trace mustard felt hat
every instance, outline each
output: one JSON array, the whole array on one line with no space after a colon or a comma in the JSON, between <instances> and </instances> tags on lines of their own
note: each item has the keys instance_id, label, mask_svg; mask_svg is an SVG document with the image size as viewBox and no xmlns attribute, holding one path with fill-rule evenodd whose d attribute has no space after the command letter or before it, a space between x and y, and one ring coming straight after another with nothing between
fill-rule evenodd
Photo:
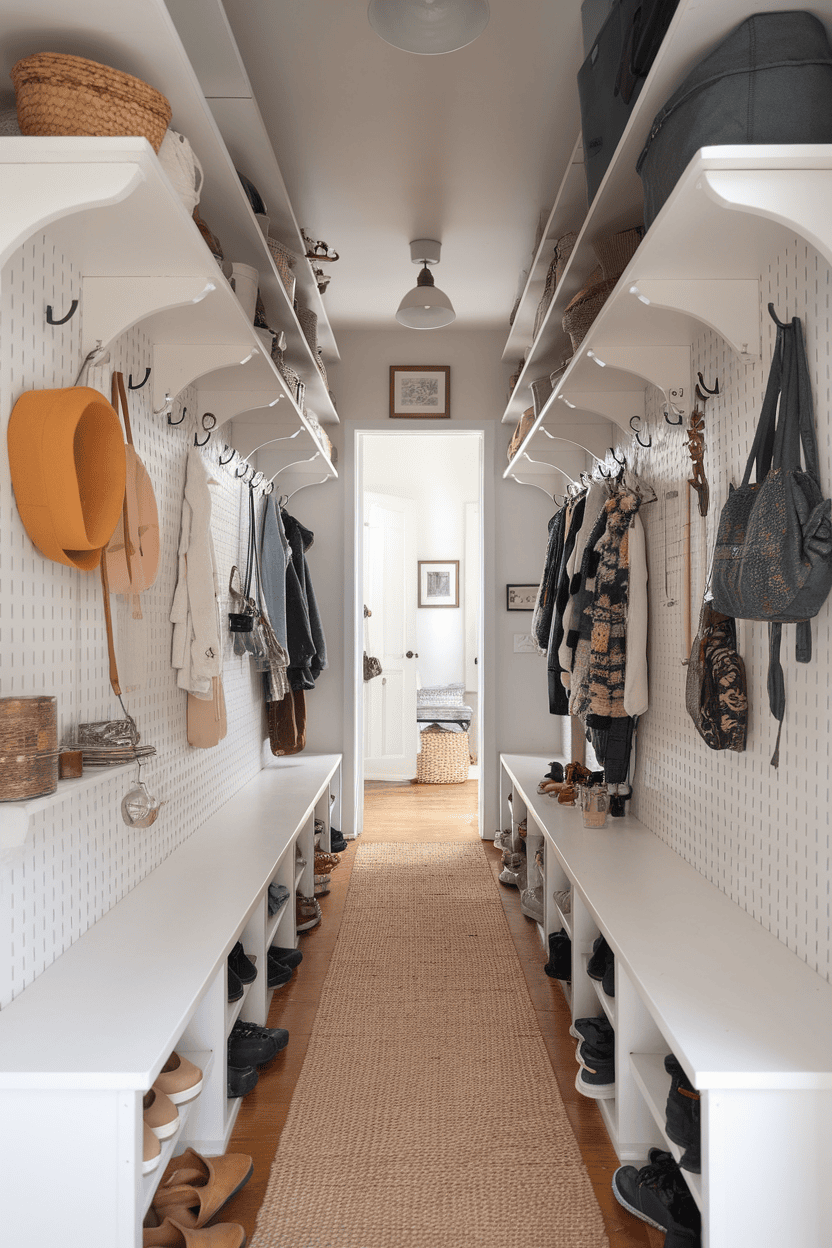
<instances>
[{"instance_id":1,"label":"mustard felt hat","mask_svg":"<svg viewBox=\"0 0 832 1248\"><path fill-rule=\"evenodd\" d=\"M31 540L44 555L55 561L86 571L99 566L102 549L112 536L121 514L125 492L126 466L125 445L117 412L100 392L86 386L61 389L29 391L20 396L11 413L8 430L8 446L11 475L18 511Z\"/></svg>"}]
</instances>

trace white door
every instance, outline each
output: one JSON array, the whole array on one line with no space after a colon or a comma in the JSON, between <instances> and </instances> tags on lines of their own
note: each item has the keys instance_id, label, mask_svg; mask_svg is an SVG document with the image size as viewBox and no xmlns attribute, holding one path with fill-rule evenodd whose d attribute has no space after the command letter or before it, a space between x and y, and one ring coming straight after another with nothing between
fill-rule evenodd
<instances>
[{"instance_id":1,"label":"white door","mask_svg":"<svg viewBox=\"0 0 832 1248\"><path fill-rule=\"evenodd\" d=\"M415 503L411 500L364 492L364 602L373 614L364 622L368 652L381 660L382 675L364 684L364 775L367 780L409 780L416 776L417 740L416 713L416 608Z\"/></svg>"}]
</instances>

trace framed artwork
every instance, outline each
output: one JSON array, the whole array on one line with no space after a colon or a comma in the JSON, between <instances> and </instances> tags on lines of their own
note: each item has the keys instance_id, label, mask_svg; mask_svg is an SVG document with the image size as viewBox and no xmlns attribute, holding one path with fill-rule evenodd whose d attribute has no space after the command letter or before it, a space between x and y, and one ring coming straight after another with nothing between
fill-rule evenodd
<instances>
[{"instance_id":1,"label":"framed artwork","mask_svg":"<svg viewBox=\"0 0 832 1248\"><path fill-rule=\"evenodd\" d=\"M418 578L419 582L418 599L418 607L459 607L459 560L439 561L420 561L418 563Z\"/></svg>"},{"instance_id":2,"label":"framed artwork","mask_svg":"<svg viewBox=\"0 0 832 1248\"><path fill-rule=\"evenodd\" d=\"M450 366L390 366L390 418L450 418Z\"/></svg>"},{"instance_id":3,"label":"framed artwork","mask_svg":"<svg viewBox=\"0 0 832 1248\"><path fill-rule=\"evenodd\" d=\"M514 585L508 584L506 588L506 605L508 611L533 611L537 597L539 585Z\"/></svg>"}]
</instances>

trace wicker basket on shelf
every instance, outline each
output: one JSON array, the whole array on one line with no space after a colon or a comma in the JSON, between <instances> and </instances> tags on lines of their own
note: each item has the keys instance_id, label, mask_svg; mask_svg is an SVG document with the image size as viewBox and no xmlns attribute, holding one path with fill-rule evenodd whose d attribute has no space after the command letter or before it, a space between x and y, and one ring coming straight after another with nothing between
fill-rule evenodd
<instances>
[{"instance_id":1,"label":"wicker basket on shelf","mask_svg":"<svg viewBox=\"0 0 832 1248\"><path fill-rule=\"evenodd\" d=\"M318 348L317 333L317 315L314 311L302 306L298 306L296 314L303 334L310 348L313 358L317 359Z\"/></svg>"},{"instance_id":2,"label":"wicker basket on shelf","mask_svg":"<svg viewBox=\"0 0 832 1248\"><path fill-rule=\"evenodd\" d=\"M266 240L269 251L273 258L280 277L291 300L294 296L296 278L293 269L298 257L281 243L278 239L269 234Z\"/></svg>"},{"instance_id":3,"label":"wicker basket on shelf","mask_svg":"<svg viewBox=\"0 0 832 1248\"><path fill-rule=\"evenodd\" d=\"M451 784L465 782L468 778L470 758L468 733L449 731L433 725L421 733L421 750L417 757L417 783Z\"/></svg>"},{"instance_id":4,"label":"wicker basket on shelf","mask_svg":"<svg viewBox=\"0 0 832 1248\"><path fill-rule=\"evenodd\" d=\"M49 696L0 698L0 801L21 801L54 792L57 788L58 776L57 707L56 698Z\"/></svg>"},{"instance_id":5,"label":"wicker basket on shelf","mask_svg":"<svg viewBox=\"0 0 832 1248\"><path fill-rule=\"evenodd\" d=\"M596 242L593 247L600 262L599 266L591 273L584 288L577 294L566 308L562 324L572 343L573 350L577 349L633 256L643 235L643 229L638 227L609 236Z\"/></svg>"},{"instance_id":6,"label":"wicker basket on shelf","mask_svg":"<svg viewBox=\"0 0 832 1248\"><path fill-rule=\"evenodd\" d=\"M55 53L37 53L18 62L12 67L11 76L15 89L18 117L22 134L30 136L144 136L158 154L172 115L170 104L162 94L143 81L121 71L81 57Z\"/></svg>"},{"instance_id":7,"label":"wicker basket on shelf","mask_svg":"<svg viewBox=\"0 0 832 1248\"><path fill-rule=\"evenodd\" d=\"M509 462L513 459L522 442L530 430L535 420L535 411L533 407L526 409L516 427L507 449L507 458Z\"/></svg>"}]
</instances>

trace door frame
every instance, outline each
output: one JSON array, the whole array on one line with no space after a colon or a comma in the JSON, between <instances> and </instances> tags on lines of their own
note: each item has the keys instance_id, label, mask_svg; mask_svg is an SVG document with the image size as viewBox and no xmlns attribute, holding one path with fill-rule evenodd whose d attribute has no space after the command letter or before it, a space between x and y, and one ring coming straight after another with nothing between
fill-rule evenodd
<instances>
[{"instance_id":1,"label":"door frame","mask_svg":"<svg viewBox=\"0 0 832 1248\"><path fill-rule=\"evenodd\" d=\"M493 716L491 712L495 670L494 630L487 627L486 604L495 602L494 464L496 433L493 422L455 421L452 428L440 428L422 421L398 420L392 429L388 421L348 422L345 439L345 532L353 531L353 542L346 542L346 580L344 644L345 715L344 776L352 779L351 792L345 792L344 827L355 836L363 829L364 783L363 750L363 489L363 440L367 435L397 437L409 434L445 437L480 434L480 589L479 620L478 761L481 779L478 788L478 824L481 838L498 816L498 773Z\"/></svg>"}]
</instances>

